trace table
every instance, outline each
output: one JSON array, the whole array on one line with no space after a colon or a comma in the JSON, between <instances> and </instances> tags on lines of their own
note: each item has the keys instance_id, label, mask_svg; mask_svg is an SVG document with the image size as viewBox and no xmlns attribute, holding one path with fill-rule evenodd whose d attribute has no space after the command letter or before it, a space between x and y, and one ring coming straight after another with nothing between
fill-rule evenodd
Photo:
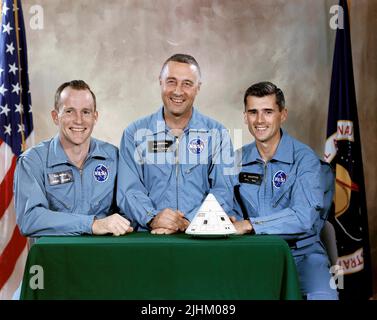
<instances>
[{"instance_id":1,"label":"table","mask_svg":"<svg viewBox=\"0 0 377 320\"><path fill-rule=\"evenodd\" d=\"M227 238L210 239L204 238L193 238L185 234L167 235L154 235L144 232L138 232L119 237L103 236L42 237L33 244L28 255L21 293L21 299L130 299L134 300L155 299L184 300L197 299L226 300L273 299L301 299L296 268L288 246L285 241L276 236L264 235L248 236L231 236ZM41 281L35 280L43 275L43 289L32 289L30 283L41 285Z\"/></svg>"}]
</instances>

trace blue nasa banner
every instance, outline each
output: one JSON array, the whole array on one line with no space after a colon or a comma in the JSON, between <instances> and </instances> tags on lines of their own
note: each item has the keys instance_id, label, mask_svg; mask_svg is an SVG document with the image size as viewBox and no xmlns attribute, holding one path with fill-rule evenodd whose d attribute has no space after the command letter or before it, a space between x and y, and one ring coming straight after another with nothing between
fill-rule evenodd
<instances>
[{"instance_id":1,"label":"blue nasa banner","mask_svg":"<svg viewBox=\"0 0 377 320\"><path fill-rule=\"evenodd\" d=\"M338 3L343 9L344 21L344 29L337 28L333 64L327 126L327 139L325 149L324 160L331 164L336 173L336 181L334 202L328 219L334 226L336 233L338 256L337 264L343 268L344 276L343 289L339 289L339 296L341 300L369 299L372 295L372 280L368 225L361 147L352 61L352 57L349 20L347 1L342 0Z\"/></svg>"}]
</instances>

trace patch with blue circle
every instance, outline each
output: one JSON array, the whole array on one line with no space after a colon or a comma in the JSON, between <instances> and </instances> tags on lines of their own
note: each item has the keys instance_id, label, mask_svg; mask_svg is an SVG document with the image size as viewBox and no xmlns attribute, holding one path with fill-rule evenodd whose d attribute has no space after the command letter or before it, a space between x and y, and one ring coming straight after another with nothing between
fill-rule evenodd
<instances>
[{"instance_id":1,"label":"patch with blue circle","mask_svg":"<svg viewBox=\"0 0 377 320\"><path fill-rule=\"evenodd\" d=\"M192 139L189 143L188 148L191 153L196 154L200 154L203 150L205 146L204 141L199 138L195 138L197 139Z\"/></svg>"},{"instance_id":2,"label":"patch with blue circle","mask_svg":"<svg viewBox=\"0 0 377 320\"><path fill-rule=\"evenodd\" d=\"M94 170L93 174L95 179L99 182L104 182L108 179L109 175L109 171L107 167L105 165L101 164L98 164Z\"/></svg>"},{"instance_id":3,"label":"patch with blue circle","mask_svg":"<svg viewBox=\"0 0 377 320\"><path fill-rule=\"evenodd\" d=\"M273 177L273 184L276 188L280 188L286 181L287 180L287 176L285 172L281 170L280 170L276 172Z\"/></svg>"}]
</instances>

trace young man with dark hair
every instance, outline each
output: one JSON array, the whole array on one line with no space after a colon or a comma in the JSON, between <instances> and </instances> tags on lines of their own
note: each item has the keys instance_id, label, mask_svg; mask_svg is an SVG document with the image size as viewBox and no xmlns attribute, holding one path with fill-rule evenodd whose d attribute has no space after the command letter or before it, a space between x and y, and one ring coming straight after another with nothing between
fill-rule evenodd
<instances>
[{"instance_id":1,"label":"young man with dark hair","mask_svg":"<svg viewBox=\"0 0 377 320\"><path fill-rule=\"evenodd\" d=\"M337 299L337 290L330 287L329 260L325 249L320 240L320 233L331 205L334 188L334 177L330 167L326 164L322 163L312 149L290 136L281 126L287 118L287 111L283 92L273 84L269 82L262 82L253 85L247 89L244 98L244 120L256 141L245 146L236 152L236 164L240 172L237 178L235 189L235 209L239 215L244 217L242 221L231 218L239 234L274 234L283 236L287 241L290 247L296 263L303 295L307 299Z\"/></svg>"}]
</instances>

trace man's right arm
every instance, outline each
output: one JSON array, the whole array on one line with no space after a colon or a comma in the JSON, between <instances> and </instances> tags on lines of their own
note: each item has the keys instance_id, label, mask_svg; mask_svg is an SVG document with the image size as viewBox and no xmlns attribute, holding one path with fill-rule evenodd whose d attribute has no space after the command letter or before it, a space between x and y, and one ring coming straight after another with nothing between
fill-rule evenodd
<instances>
[{"instance_id":1,"label":"man's right arm","mask_svg":"<svg viewBox=\"0 0 377 320\"><path fill-rule=\"evenodd\" d=\"M49 210L49 204L46 196L43 166L43 162L37 153L30 153L26 156L20 156L17 163L14 178L14 187L15 207L17 219L17 223L22 234L26 236L65 235L77 235L86 233L91 234L93 221L94 217L86 214L74 214L66 212L61 212Z\"/></svg>"},{"instance_id":2,"label":"man's right arm","mask_svg":"<svg viewBox=\"0 0 377 320\"><path fill-rule=\"evenodd\" d=\"M117 185L117 206L129 217L143 227L152 230L157 230L157 233L164 233L170 230L169 233L183 231L187 228L188 223L183 214L167 208L160 211L156 209L152 201L148 195L149 193L144 183L143 176L143 163L142 152L135 145L134 137L126 129L123 134L120 146L120 150Z\"/></svg>"}]
</instances>

